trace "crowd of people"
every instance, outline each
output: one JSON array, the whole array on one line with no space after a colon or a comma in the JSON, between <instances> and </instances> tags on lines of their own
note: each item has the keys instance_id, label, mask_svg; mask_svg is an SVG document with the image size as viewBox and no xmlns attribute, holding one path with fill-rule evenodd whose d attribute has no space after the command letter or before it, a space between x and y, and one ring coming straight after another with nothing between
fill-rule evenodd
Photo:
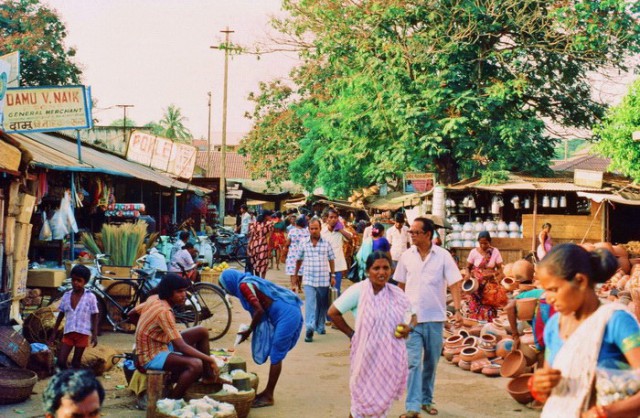
<instances>
[{"instance_id":1,"label":"crowd of people","mask_svg":"<svg viewBox=\"0 0 640 418\"><path fill-rule=\"evenodd\" d=\"M442 349L444 325L449 315L460 325L463 311L470 318L491 323L501 310L507 313L516 350L521 334L517 323L516 300L510 300L500 282L504 275L502 258L488 231L477 234L477 245L466 258L466 269L460 269L454 254L438 245L435 225L429 218L419 217L408 224L402 213L396 214L392 227L375 222L360 231L342 218L336 209L328 208L322 214L263 212L254 218L243 205L236 230L248 237L248 256L254 272L223 271L219 283L229 295L238 298L252 320L246 330L239 332L241 343L251 337L252 358L259 365L271 360L266 388L255 397L254 408L275 405L275 391L287 354L295 347L304 328L304 341L310 343L330 325L348 336L350 344L350 417L386 417L393 403L406 393L404 418L438 414L434 396L436 372ZM545 223L539 237L538 264L518 279L534 281L538 287L515 297L537 298L537 307L530 321L541 360L529 382L530 391L542 408L542 416L602 417L637 416L640 412L640 392L608 405L598 404L593 390L597 367L623 367L640 370L640 330L637 319L619 303L602 303L595 291L596 285L609 279L618 269L617 259L606 250L589 251L575 244L553 245L550 235L551 225ZM136 341L138 367L144 370L165 370L173 373L176 383L170 396L181 397L193 381L218 382L219 371L210 355L207 329L197 327L179 332L170 308L183 303L193 279L184 274L195 262L188 234L179 234L168 268L170 272L159 282L157 294L136 308L131 317L137 320ZM84 289L86 272L78 266L72 270L73 289L63 299L60 310L68 316L59 364L64 369L72 349L76 350L71 364L75 369L85 346L96 342L95 303ZM265 278L270 265L278 269L282 262L290 284L282 287ZM477 286L463 296L462 280L474 280ZM354 269L357 282L347 287L342 280ZM101 391L91 385L97 394L91 398L94 408ZM351 311L355 320L352 326L344 316ZM331 288L335 288L337 299L330 303Z\"/></svg>"}]
</instances>

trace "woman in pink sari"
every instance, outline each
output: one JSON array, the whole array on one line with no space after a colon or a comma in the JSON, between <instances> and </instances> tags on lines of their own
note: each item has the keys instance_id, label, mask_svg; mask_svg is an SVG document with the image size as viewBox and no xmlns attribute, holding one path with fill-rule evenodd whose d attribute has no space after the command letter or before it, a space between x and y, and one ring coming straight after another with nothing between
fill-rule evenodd
<instances>
[{"instance_id":1,"label":"woman in pink sari","mask_svg":"<svg viewBox=\"0 0 640 418\"><path fill-rule=\"evenodd\" d=\"M350 382L351 404L350 417L357 418L386 417L393 401L399 399L405 391L408 372L408 362L405 341L417 320L411 311L411 305L405 294L400 288L388 284L388 280L391 275L391 259L387 252L375 251L366 259L366 270L368 279L351 286L339 297L329 309L328 314L335 326L351 339L351 357ZM346 323L342 315L351 310L355 317L355 331Z\"/></svg>"},{"instance_id":2,"label":"woman in pink sari","mask_svg":"<svg viewBox=\"0 0 640 418\"><path fill-rule=\"evenodd\" d=\"M500 253L498 249L491 246L491 237L488 231L483 231L478 234L478 247L473 249L470 253L467 260L468 264L468 268L472 275L479 283L478 290L470 295L468 299L469 315L470 318L492 322L497 315L497 309L503 307L508 301L505 289L500 285L499 281L502 276L502 267L503 261Z\"/></svg>"}]
</instances>

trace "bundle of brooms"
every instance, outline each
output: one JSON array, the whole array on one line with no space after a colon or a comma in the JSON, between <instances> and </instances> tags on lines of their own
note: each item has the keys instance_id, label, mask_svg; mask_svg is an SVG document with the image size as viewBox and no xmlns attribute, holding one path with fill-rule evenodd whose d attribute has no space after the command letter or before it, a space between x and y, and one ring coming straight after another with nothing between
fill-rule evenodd
<instances>
[{"instance_id":1,"label":"bundle of brooms","mask_svg":"<svg viewBox=\"0 0 640 418\"><path fill-rule=\"evenodd\" d=\"M132 266L138 258L145 254L146 250L146 246L144 241L147 231L147 224L144 222L138 222L134 224L128 223L117 225L102 225L101 233L93 235L88 233L82 234L81 241L89 252L95 255L101 253L111 255L106 264L116 266ZM154 240L150 237L149 242L153 244Z\"/></svg>"}]
</instances>

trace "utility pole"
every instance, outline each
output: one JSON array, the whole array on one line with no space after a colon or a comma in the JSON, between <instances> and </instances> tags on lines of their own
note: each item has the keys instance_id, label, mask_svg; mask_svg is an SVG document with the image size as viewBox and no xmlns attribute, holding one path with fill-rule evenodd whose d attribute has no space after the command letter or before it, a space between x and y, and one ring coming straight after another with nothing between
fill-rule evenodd
<instances>
[{"instance_id":1,"label":"utility pole","mask_svg":"<svg viewBox=\"0 0 640 418\"><path fill-rule=\"evenodd\" d=\"M132 107L134 107L134 105L128 104L117 104L116 107L122 108L124 113L123 122L123 141L126 142L127 140L127 134L126 136L127 128L126 124L127 116L127 108Z\"/></svg>"},{"instance_id":2,"label":"utility pole","mask_svg":"<svg viewBox=\"0 0 640 418\"><path fill-rule=\"evenodd\" d=\"M220 224L224 227L225 209L226 175L226 135L227 113L227 98L228 76L228 66L229 50L230 46L229 41L230 34L235 32L227 27L220 32L225 34L225 41L224 46L220 47L212 46L209 48L216 49L224 49L225 54L224 69L223 98L222 134L221 149L220 181L219 184L219 214Z\"/></svg>"},{"instance_id":3,"label":"utility pole","mask_svg":"<svg viewBox=\"0 0 640 418\"><path fill-rule=\"evenodd\" d=\"M212 100L212 93L210 90L208 93L208 123L207 140L207 144L206 151L207 149L206 159L207 163L205 177L209 172L210 167L212 159L211 158L211 122Z\"/></svg>"}]
</instances>

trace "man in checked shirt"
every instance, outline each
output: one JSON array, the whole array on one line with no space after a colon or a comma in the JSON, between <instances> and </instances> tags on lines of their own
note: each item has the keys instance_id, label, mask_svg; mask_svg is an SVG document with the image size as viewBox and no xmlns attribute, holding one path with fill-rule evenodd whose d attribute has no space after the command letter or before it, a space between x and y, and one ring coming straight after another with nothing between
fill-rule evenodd
<instances>
[{"instance_id":1,"label":"man in checked shirt","mask_svg":"<svg viewBox=\"0 0 640 418\"><path fill-rule=\"evenodd\" d=\"M309 221L310 240L302 245L298 257L294 274L297 281L299 269L304 265L304 274L302 283L305 296L305 323L306 329L305 342L313 342L314 330L322 335L326 333L325 328L325 320L328 308L329 294L329 286L335 286L335 255L330 243L321 238L321 223L319 219L314 218Z\"/></svg>"}]
</instances>

